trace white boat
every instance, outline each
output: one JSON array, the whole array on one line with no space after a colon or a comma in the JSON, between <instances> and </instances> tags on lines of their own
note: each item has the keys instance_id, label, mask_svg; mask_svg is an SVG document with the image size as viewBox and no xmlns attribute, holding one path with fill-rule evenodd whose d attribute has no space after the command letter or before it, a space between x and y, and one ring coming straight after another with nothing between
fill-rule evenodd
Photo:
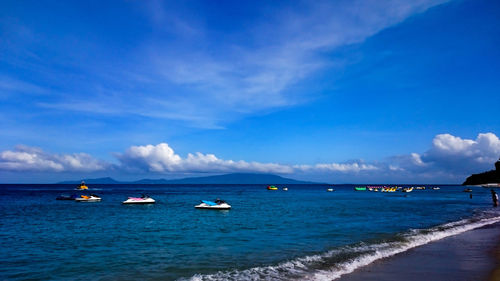
<instances>
[{"instance_id":1,"label":"white boat","mask_svg":"<svg viewBox=\"0 0 500 281\"><path fill-rule=\"evenodd\" d=\"M283 191L288 191L288 189L289 188L285 187L284 186Z\"/></svg>"},{"instance_id":2,"label":"white boat","mask_svg":"<svg viewBox=\"0 0 500 281\"><path fill-rule=\"evenodd\" d=\"M438 187L434 187L431 189L436 190L440 190L440 188Z\"/></svg>"},{"instance_id":3,"label":"white boat","mask_svg":"<svg viewBox=\"0 0 500 281\"><path fill-rule=\"evenodd\" d=\"M412 192L414 188L412 187L404 187L402 190L402 192L406 192L407 193Z\"/></svg>"},{"instance_id":4,"label":"white boat","mask_svg":"<svg viewBox=\"0 0 500 281\"><path fill-rule=\"evenodd\" d=\"M128 199L127 200L122 202L124 204L154 204L156 201L152 198L147 195L143 195L140 197L128 197Z\"/></svg>"},{"instance_id":5,"label":"white boat","mask_svg":"<svg viewBox=\"0 0 500 281\"><path fill-rule=\"evenodd\" d=\"M218 199L214 202L205 200L202 200L202 203L198 205L195 206L195 208L200 209L208 209L223 210L227 210L231 209L231 206L226 202L222 200Z\"/></svg>"},{"instance_id":6,"label":"white boat","mask_svg":"<svg viewBox=\"0 0 500 281\"><path fill-rule=\"evenodd\" d=\"M92 194L90 195L82 195L74 200L77 202L97 202L101 201L101 198L96 195Z\"/></svg>"},{"instance_id":7,"label":"white boat","mask_svg":"<svg viewBox=\"0 0 500 281\"><path fill-rule=\"evenodd\" d=\"M335 190L333 188L329 188L328 187L327 192L332 192Z\"/></svg>"}]
</instances>

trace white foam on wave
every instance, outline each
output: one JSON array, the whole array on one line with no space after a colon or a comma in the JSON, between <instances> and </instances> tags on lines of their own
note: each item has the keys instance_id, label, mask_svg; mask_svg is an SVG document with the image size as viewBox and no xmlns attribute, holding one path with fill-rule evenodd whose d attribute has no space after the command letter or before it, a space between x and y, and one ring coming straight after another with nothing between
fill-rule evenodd
<instances>
[{"instance_id":1,"label":"white foam on wave","mask_svg":"<svg viewBox=\"0 0 500 281\"><path fill-rule=\"evenodd\" d=\"M186 280L196 281L217 280L225 280L229 281L236 280L309 280L314 281L333 280L380 259L386 258L429 243L435 241L488 225L500 222L500 216L474 220L466 219L441 225L428 229L418 230L414 230L402 235L402 241L380 243L374 244L364 244L356 246L348 246L337 249L331 250L322 254L303 257L288 261L275 265L263 267L257 267L244 270L235 270L206 275L197 274ZM355 257L341 262L328 265L324 268L329 259L334 259L340 255L349 255Z\"/></svg>"},{"instance_id":2,"label":"white foam on wave","mask_svg":"<svg viewBox=\"0 0 500 281\"><path fill-rule=\"evenodd\" d=\"M342 275L350 273L356 269L369 264L379 259L386 258L406 251L413 248L427 244L431 242L435 241L488 225L500 222L500 217L495 217L481 220L467 224L467 220L464 220L446 224L430 229L430 231L424 234L418 234L414 236L407 237L408 242L399 242L387 243L388 247L381 245L380 249L375 251L374 253L359 256L353 260L340 264L338 269L332 270L321 270L313 274L310 278L305 278L308 280L316 280L320 281L325 280L332 280L340 278ZM444 229L441 231L438 229Z\"/></svg>"}]
</instances>

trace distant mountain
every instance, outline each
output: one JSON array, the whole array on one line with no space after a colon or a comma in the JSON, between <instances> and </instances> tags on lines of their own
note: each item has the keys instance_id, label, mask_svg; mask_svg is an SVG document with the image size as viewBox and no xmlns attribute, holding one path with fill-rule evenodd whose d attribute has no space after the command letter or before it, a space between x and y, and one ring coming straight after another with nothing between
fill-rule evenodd
<instances>
[{"instance_id":1,"label":"distant mountain","mask_svg":"<svg viewBox=\"0 0 500 281\"><path fill-rule=\"evenodd\" d=\"M492 183L500 183L500 160L495 163L495 170L492 170L478 174L474 174L468 177L464 183L462 184L465 185L476 185Z\"/></svg>"},{"instance_id":2,"label":"distant mountain","mask_svg":"<svg viewBox=\"0 0 500 281\"><path fill-rule=\"evenodd\" d=\"M129 182L127 183L134 184L170 184L170 181L165 179L141 179L141 180Z\"/></svg>"},{"instance_id":3,"label":"distant mountain","mask_svg":"<svg viewBox=\"0 0 500 281\"><path fill-rule=\"evenodd\" d=\"M269 174L243 173L232 173L223 175L200 177L194 177L170 180L162 179L144 179L136 181L125 182L117 181L109 177L94 179L84 179L85 183L92 184L315 184L314 182L300 181L275 175ZM61 182L58 184L79 184L81 180L77 181L67 181Z\"/></svg>"}]
</instances>

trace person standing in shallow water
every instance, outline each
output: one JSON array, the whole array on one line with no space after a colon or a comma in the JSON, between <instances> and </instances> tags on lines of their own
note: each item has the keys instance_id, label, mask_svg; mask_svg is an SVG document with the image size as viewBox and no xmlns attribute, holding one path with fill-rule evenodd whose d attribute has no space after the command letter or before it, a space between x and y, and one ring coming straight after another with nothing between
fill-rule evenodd
<instances>
[{"instance_id":1,"label":"person standing in shallow water","mask_svg":"<svg viewBox=\"0 0 500 281\"><path fill-rule=\"evenodd\" d=\"M491 192L493 204L494 207L497 207L498 205L498 196L496 192L492 189Z\"/></svg>"}]
</instances>

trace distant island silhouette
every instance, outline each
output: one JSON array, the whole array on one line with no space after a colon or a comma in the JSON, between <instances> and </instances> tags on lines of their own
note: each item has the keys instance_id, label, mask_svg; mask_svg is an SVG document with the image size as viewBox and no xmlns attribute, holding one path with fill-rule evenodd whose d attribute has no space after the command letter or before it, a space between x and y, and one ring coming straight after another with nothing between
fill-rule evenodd
<instances>
[{"instance_id":1,"label":"distant island silhouette","mask_svg":"<svg viewBox=\"0 0 500 281\"><path fill-rule=\"evenodd\" d=\"M314 182L301 181L270 174L246 173L233 173L229 174L201 177L193 177L178 179L166 180L168 179L143 179L136 181L118 181L109 177L90 179L82 179L88 184L318 184ZM74 180L68 181L58 182L58 184L78 184L83 180Z\"/></svg>"},{"instance_id":2,"label":"distant island silhouette","mask_svg":"<svg viewBox=\"0 0 500 281\"><path fill-rule=\"evenodd\" d=\"M477 174L474 174L468 177L463 184L464 185L477 185L493 183L500 183L500 158L495 164L495 170L492 170L485 172Z\"/></svg>"}]
</instances>

